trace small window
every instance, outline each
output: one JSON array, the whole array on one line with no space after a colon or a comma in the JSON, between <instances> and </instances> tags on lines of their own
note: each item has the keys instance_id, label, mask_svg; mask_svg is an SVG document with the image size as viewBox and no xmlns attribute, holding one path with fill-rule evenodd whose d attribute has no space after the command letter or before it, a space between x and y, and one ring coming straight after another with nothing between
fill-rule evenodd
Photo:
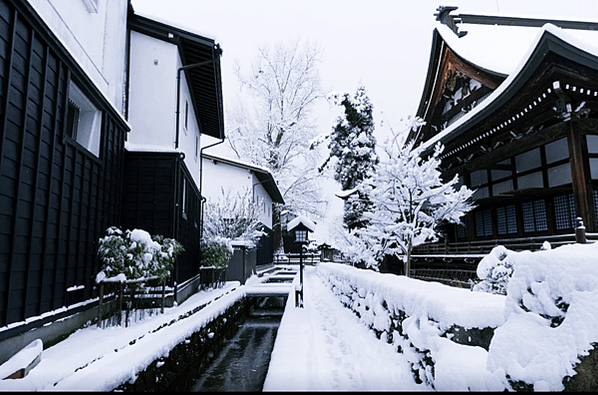
<instances>
[{"instance_id":1,"label":"small window","mask_svg":"<svg viewBox=\"0 0 598 395\"><path fill-rule=\"evenodd\" d=\"M67 126L66 134L97 157L99 157L101 134L101 126L102 114L72 81L69 88L69 96L67 112Z\"/></svg>"},{"instance_id":2,"label":"small window","mask_svg":"<svg viewBox=\"0 0 598 395\"><path fill-rule=\"evenodd\" d=\"M523 228L524 232L535 232L544 231L548 230L545 203L543 199L538 200L529 202L525 202L522 204L523 218Z\"/></svg>"},{"instance_id":3,"label":"small window","mask_svg":"<svg viewBox=\"0 0 598 395\"><path fill-rule=\"evenodd\" d=\"M487 236L492 236L492 226L491 211L489 210L476 211L475 216L476 232L476 236L480 237Z\"/></svg>"},{"instance_id":4,"label":"small window","mask_svg":"<svg viewBox=\"0 0 598 395\"><path fill-rule=\"evenodd\" d=\"M517 181L518 189L539 188L543 188L544 186L542 175L542 172L538 171L540 172L535 172L524 176L518 177Z\"/></svg>"},{"instance_id":5,"label":"small window","mask_svg":"<svg viewBox=\"0 0 598 395\"><path fill-rule=\"evenodd\" d=\"M500 194L503 193L507 193L513 191L513 181L511 180L507 180L502 182L497 183L492 186L493 195L495 196Z\"/></svg>"},{"instance_id":6,"label":"small window","mask_svg":"<svg viewBox=\"0 0 598 395\"><path fill-rule=\"evenodd\" d=\"M185 103L185 111L184 122L184 126L185 130L188 130L188 126L189 112L189 104L187 100Z\"/></svg>"},{"instance_id":7,"label":"small window","mask_svg":"<svg viewBox=\"0 0 598 395\"><path fill-rule=\"evenodd\" d=\"M485 184L488 182L487 172L484 168L483 170L479 170L475 171L470 174L470 183L472 188L474 188L480 185Z\"/></svg>"},{"instance_id":8,"label":"small window","mask_svg":"<svg viewBox=\"0 0 598 395\"><path fill-rule=\"evenodd\" d=\"M516 210L515 205L508 205L510 206L501 207L497 208L496 212L497 216L497 231L499 235L513 234L517 234L517 223Z\"/></svg>"},{"instance_id":9,"label":"small window","mask_svg":"<svg viewBox=\"0 0 598 395\"><path fill-rule=\"evenodd\" d=\"M549 164L562 160L569 158L569 152L568 147L567 138L563 138L556 141L545 145L546 162Z\"/></svg>"},{"instance_id":10,"label":"small window","mask_svg":"<svg viewBox=\"0 0 598 395\"><path fill-rule=\"evenodd\" d=\"M195 138L195 159L197 159L199 155L199 136L196 135Z\"/></svg>"},{"instance_id":11,"label":"small window","mask_svg":"<svg viewBox=\"0 0 598 395\"><path fill-rule=\"evenodd\" d=\"M571 183L572 181L570 165L569 162L561 165L552 167L548 169L548 181L549 187L554 187Z\"/></svg>"},{"instance_id":12,"label":"small window","mask_svg":"<svg viewBox=\"0 0 598 395\"><path fill-rule=\"evenodd\" d=\"M556 225L557 230L571 229L574 228L576 219L575 215L575 211L574 198L573 194L557 196L554 199L554 205Z\"/></svg>"},{"instance_id":13,"label":"small window","mask_svg":"<svg viewBox=\"0 0 598 395\"><path fill-rule=\"evenodd\" d=\"M588 148L588 153L593 154L598 154L598 135L586 135L586 139Z\"/></svg>"},{"instance_id":14,"label":"small window","mask_svg":"<svg viewBox=\"0 0 598 395\"><path fill-rule=\"evenodd\" d=\"M491 172L491 179L494 181L499 180L510 177L512 176L512 172L509 170L502 170L492 169Z\"/></svg>"},{"instance_id":15,"label":"small window","mask_svg":"<svg viewBox=\"0 0 598 395\"><path fill-rule=\"evenodd\" d=\"M490 196L489 193L489 189L486 185L485 187L477 188L472 196L472 198L475 200L486 198Z\"/></svg>"},{"instance_id":16,"label":"small window","mask_svg":"<svg viewBox=\"0 0 598 395\"><path fill-rule=\"evenodd\" d=\"M465 225L461 224L457 224L457 238L462 239L467 237L467 229Z\"/></svg>"},{"instance_id":17,"label":"small window","mask_svg":"<svg viewBox=\"0 0 598 395\"><path fill-rule=\"evenodd\" d=\"M515 157L516 168L516 172L520 173L537 168L541 166L540 150L541 149L537 148L526 152Z\"/></svg>"},{"instance_id":18,"label":"small window","mask_svg":"<svg viewBox=\"0 0 598 395\"><path fill-rule=\"evenodd\" d=\"M596 180L598 180L598 158L591 158L589 159L590 169L590 173L591 179Z\"/></svg>"}]
</instances>

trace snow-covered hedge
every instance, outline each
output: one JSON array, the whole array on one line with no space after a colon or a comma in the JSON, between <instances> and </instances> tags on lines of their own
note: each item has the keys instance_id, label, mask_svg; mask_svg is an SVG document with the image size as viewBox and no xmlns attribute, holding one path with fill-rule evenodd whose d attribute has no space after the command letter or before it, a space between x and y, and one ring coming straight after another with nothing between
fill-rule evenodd
<instances>
[{"instance_id":1,"label":"snow-covered hedge","mask_svg":"<svg viewBox=\"0 0 598 395\"><path fill-rule=\"evenodd\" d=\"M598 243L569 245L547 250L515 252L503 248L495 251L498 256L508 256L513 272L506 286L507 296L483 292L475 292L434 283L331 263L319 263L317 273L330 287L344 304L358 314L362 322L376 332L381 339L397 345L397 350L406 354L412 363L414 374L438 390L490 390L497 391L519 389L562 391L568 379L576 375L574 368L580 361L580 357L588 355L598 341ZM452 341L450 328L455 326L466 328L495 328L488 350L481 347L459 344Z\"/></svg>"},{"instance_id":2,"label":"snow-covered hedge","mask_svg":"<svg viewBox=\"0 0 598 395\"><path fill-rule=\"evenodd\" d=\"M391 343L397 347L397 351L405 354L411 363L416 380L426 382L437 390L445 391L458 390L504 390L508 384L503 375L489 373L485 368L488 351L479 346L467 346L449 340L455 329L486 328L495 328L503 324L505 296L478 292L474 293L468 290L391 274L383 274L346 265L331 263L320 263L316 269L317 274L328 284L344 305L357 313L361 321L370 328L384 341ZM463 370L458 366L469 366Z\"/></svg>"}]
</instances>

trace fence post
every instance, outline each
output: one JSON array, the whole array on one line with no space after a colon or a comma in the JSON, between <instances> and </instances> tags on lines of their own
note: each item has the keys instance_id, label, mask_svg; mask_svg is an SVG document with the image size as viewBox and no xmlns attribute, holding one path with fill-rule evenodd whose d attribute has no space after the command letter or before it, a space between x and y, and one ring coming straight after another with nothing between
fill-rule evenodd
<instances>
[{"instance_id":1,"label":"fence post","mask_svg":"<svg viewBox=\"0 0 598 395\"><path fill-rule=\"evenodd\" d=\"M103 287L104 283L102 282L100 282L99 290L99 294L98 313L97 324L99 328L101 328L102 316L103 293Z\"/></svg>"},{"instance_id":2,"label":"fence post","mask_svg":"<svg viewBox=\"0 0 598 395\"><path fill-rule=\"evenodd\" d=\"M581 217L577 217L576 220L577 220L577 224L575 230L576 242L579 243L586 243L585 226L583 225L583 221Z\"/></svg>"},{"instance_id":3,"label":"fence post","mask_svg":"<svg viewBox=\"0 0 598 395\"><path fill-rule=\"evenodd\" d=\"M162 284L162 299L161 310L161 314L165 313L164 312L165 302L165 287L166 279L163 279Z\"/></svg>"}]
</instances>

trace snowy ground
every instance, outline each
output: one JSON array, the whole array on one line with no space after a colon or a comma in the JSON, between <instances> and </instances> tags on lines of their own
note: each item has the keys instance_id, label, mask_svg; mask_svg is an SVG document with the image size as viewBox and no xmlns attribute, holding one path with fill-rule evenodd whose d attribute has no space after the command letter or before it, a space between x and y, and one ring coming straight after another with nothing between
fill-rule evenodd
<instances>
[{"instance_id":1,"label":"snowy ground","mask_svg":"<svg viewBox=\"0 0 598 395\"><path fill-rule=\"evenodd\" d=\"M294 308L294 299L289 298L277 337L263 391L406 391L429 390L425 385L419 385L415 383L408 363L403 355L396 352L392 346L378 340L373 332L360 322L355 314L343 306L335 295L322 282L316 274L313 267L308 266L305 271L304 286L304 308Z\"/></svg>"},{"instance_id":2,"label":"snowy ground","mask_svg":"<svg viewBox=\"0 0 598 395\"><path fill-rule=\"evenodd\" d=\"M355 315L343 307L315 274L313 266L307 266L304 273L305 305L304 309L294 308L294 290L291 295L279 330L264 390L372 390L381 389L415 390L422 387L416 385L401 355L381 346L381 342L356 319ZM152 317L127 328L122 327L103 329L92 326L79 330L65 340L43 351L41 361L25 378L0 381L0 391L70 391L106 391L133 377L155 359L167 354L168 350L241 297L254 283L248 281L248 285L242 286L235 282L227 282L225 286L216 290L199 292L179 306L165 309L165 314ZM155 329L211 300L211 304L192 316L155 332ZM273 285L273 289L285 285Z\"/></svg>"},{"instance_id":3,"label":"snowy ground","mask_svg":"<svg viewBox=\"0 0 598 395\"><path fill-rule=\"evenodd\" d=\"M429 384L415 384L411 370L409 346L404 344L405 353L396 353L396 346L378 339L369 327L383 328L383 315L401 310L408 314L402 325L411 341L428 350L435 363L435 390L472 390L476 388L507 388L506 376L532 384L535 390L562 391L562 378L576 374L572 368L598 341L598 264L598 243L558 247L552 250L515 252L497 249L481 262L478 274L508 262L515 268L505 296L465 290L393 275L384 275L343 265L306 266L304 276L304 308L294 307L294 284L260 284L257 276L252 277L245 286L230 282L216 290L197 293L179 306L166 309L165 314L152 317L127 328L117 327L102 329L92 326L79 330L65 340L43 351L41 361L25 378L0 381L0 391L19 390L75 390L98 391L111 390L119 384L132 379L153 361L168 354L171 349L256 287L267 285L272 290L291 290L278 333L264 387L264 391L362 391L371 390L426 391L434 390ZM447 324L490 319L500 322L487 352L484 348L459 345L442 336ZM337 285L346 280L356 286L358 296L354 295L352 300L370 304L369 312L381 314L358 317L341 303L342 294L335 295L322 279L334 275ZM479 308L491 306L499 313L483 313ZM209 302L204 308L186 318L186 313Z\"/></svg>"}]
</instances>

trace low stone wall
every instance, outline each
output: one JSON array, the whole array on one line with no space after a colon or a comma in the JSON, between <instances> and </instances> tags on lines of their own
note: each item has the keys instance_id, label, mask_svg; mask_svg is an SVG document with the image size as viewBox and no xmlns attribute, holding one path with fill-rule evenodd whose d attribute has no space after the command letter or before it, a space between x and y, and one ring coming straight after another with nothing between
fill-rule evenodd
<instances>
[{"instance_id":1,"label":"low stone wall","mask_svg":"<svg viewBox=\"0 0 598 395\"><path fill-rule=\"evenodd\" d=\"M460 345L457 351L461 360L469 350L480 347L488 352L496 329L503 325L505 297L451 287L447 293L446 285L430 283L401 276L389 279L388 274L377 273L371 270L357 269L347 265L329 264L319 264L316 272L322 280L335 294L344 306L354 312L361 322L374 332L378 338L396 347L396 351L405 354L411 365L413 375L417 383L424 382L436 389L443 387L437 382L440 375L446 379L447 373L442 371L446 366L439 366L432 349L437 348L440 343L424 339L431 333ZM578 355L579 362L573 368L575 375L564 377L562 382L565 392L598 391L598 351L593 343L593 348L585 355ZM510 378L508 374L503 378L512 391L533 391L535 385ZM493 372L487 371L483 368L472 376L478 374L479 382L496 379ZM483 306L487 304L488 311L483 313L473 304L468 304L468 299L484 298ZM494 315L500 319L490 322L489 315ZM489 389L469 389L475 391ZM413 286L417 280L421 283ZM458 311L465 313L459 316Z\"/></svg>"},{"instance_id":2,"label":"low stone wall","mask_svg":"<svg viewBox=\"0 0 598 395\"><path fill-rule=\"evenodd\" d=\"M468 295L487 301L487 308L498 317L502 317L502 304L505 300L502 296L478 293L474 294L462 288L453 288L445 285L362 269L357 269L346 265L330 264L320 264L316 271L322 280L337 296L343 305L355 313L360 320L372 330L379 339L395 346L397 351L408 356L414 378L417 383L425 382L435 389L436 370L434 354L427 348L424 338L433 332L439 337L446 338L457 344L481 347L488 351L495 329L502 322L500 318L490 324L483 319L471 321L471 317L482 316L475 313L480 305L465 303ZM435 294L439 287L443 287L442 295L453 292L456 301L445 300Z\"/></svg>"}]
</instances>

